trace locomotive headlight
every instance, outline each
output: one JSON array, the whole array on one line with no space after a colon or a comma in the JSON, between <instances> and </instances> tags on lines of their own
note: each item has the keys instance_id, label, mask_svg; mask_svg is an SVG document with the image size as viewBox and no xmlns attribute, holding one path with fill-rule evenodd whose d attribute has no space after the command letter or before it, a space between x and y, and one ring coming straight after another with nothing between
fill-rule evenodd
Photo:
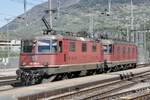
<instances>
[{"instance_id":1,"label":"locomotive headlight","mask_svg":"<svg viewBox=\"0 0 150 100\"><path fill-rule=\"evenodd\" d=\"M21 66L25 66L26 64L27 63L23 62L22 61Z\"/></svg>"},{"instance_id":2,"label":"locomotive headlight","mask_svg":"<svg viewBox=\"0 0 150 100\"><path fill-rule=\"evenodd\" d=\"M29 65L34 66L36 66L40 64L41 63L37 62L37 59L35 55L33 56L31 56L31 63L30 61Z\"/></svg>"}]
</instances>

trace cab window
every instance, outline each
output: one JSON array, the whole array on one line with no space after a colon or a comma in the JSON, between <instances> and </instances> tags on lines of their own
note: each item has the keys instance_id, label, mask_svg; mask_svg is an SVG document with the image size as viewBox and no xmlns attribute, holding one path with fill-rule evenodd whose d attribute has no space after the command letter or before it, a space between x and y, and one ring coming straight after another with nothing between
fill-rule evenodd
<instances>
[{"instance_id":1,"label":"cab window","mask_svg":"<svg viewBox=\"0 0 150 100\"><path fill-rule=\"evenodd\" d=\"M38 52L41 53L56 53L58 50L58 45L57 40L39 40L38 43Z\"/></svg>"},{"instance_id":2,"label":"cab window","mask_svg":"<svg viewBox=\"0 0 150 100\"><path fill-rule=\"evenodd\" d=\"M108 45L108 52L111 53L112 53L112 45Z\"/></svg>"},{"instance_id":3,"label":"cab window","mask_svg":"<svg viewBox=\"0 0 150 100\"><path fill-rule=\"evenodd\" d=\"M57 40L52 40L51 51L53 53L57 52L58 51L58 47Z\"/></svg>"},{"instance_id":4,"label":"cab window","mask_svg":"<svg viewBox=\"0 0 150 100\"><path fill-rule=\"evenodd\" d=\"M128 46L128 54L130 54L130 48Z\"/></svg>"},{"instance_id":5,"label":"cab window","mask_svg":"<svg viewBox=\"0 0 150 100\"><path fill-rule=\"evenodd\" d=\"M120 53L120 47L118 45L117 52L119 55Z\"/></svg>"},{"instance_id":6,"label":"cab window","mask_svg":"<svg viewBox=\"0 0 150 100\"><path fill-rule=\"evenodd\" d=\"M21 43L21 51L27 53L32 53L33 46L33 42L30 40L22 40Z\"/></svg>"},{"instance_id":7,"label":"cab window","mask_svg":"<svg viewBox=\"0 0 150 100\"><path fill-rule=\"evenodd\" d=\"M103 50L105 54L113 53L112 52L112 45L111 44L109 45L103 45Z\"/></svg>"},{"instance_id":8,"label":"cab window","mask_svg":"<svg viewBox=\"0 0 150 100\"><path fill-rule=\"evenodd\" d=\"M92 49L93 52L96 52L96 42L93 42Z\"/></svg>"},{"instance_id":9,"label":"cab window","mask_svg":"<svg viewBox=\"0 0 150 100\"><path fill-rule=\"evenodd\" d=\"M107 53L107 45L103 45L103 49L104 53Z\"/></svg>"},{"instance_id":10,"label":"cab window","mask_svg":"<svg viewBox=\"0 0 150 100\"><path fill-rule=\"evenodd\" d=\"M62 52L63 50L62 45L62 41L59 41L59 52Z\"/></svg>"},{"instance_id":11,"label":"cab window","mask_svg":"<svg viewBox=\"0 0 150 100\"><path fill-rule=\"evenodd\" d=\"M42 52L46 53L49 53L50 51L50 40L39 40L38 43L38 52L40 53L44 53Z\"/></svg>"},{"instance_id":12,"label":"cab window","mask_svg":"<svg viewBox=\"0 0 150 100\"><path fill-rule=\"evenodd\" d=\"M126 52L126 48L124 46L123 49L122 53L125 54Z\"/></svg>"},{"instance_id":13,"label":"cab window","mask_svg":"<svg viewBox=\"0 0 150 100\"><path fill-rule=\"evenodd\" d=\"M75 42L72 42L72 40L69 44L69 51L74 52L75 52L76 47Z\"/></svg>"},{"instance_id":14,"label":"cab window","mask_svg":"<svg viewBox=\"0 0 150 100\"><path fill-rule=\"evenodd\" d=\"M87 44L86 43L82 43L82 52L87 52Z\"/></svg>"}]
</instances>

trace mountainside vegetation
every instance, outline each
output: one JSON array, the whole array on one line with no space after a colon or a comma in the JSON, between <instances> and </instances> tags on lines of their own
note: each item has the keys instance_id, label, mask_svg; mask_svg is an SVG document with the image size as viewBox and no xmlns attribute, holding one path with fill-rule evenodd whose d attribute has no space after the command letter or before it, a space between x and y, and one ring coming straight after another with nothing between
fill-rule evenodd
<instances>
[{"instance_id":1,"label":"mountainside vegetation","mask_svg":"<svg viewBox=\"0 0 150 100\"><path fill-rule=\"evenodd\" d=\"M55 30L66 31L76 32L83 31L91 32L90 28L88 27L93 27L93 32L101 32L101 33L105 32L112 33L118 36L118 33L126 34L129 30L130 33L131 27L131 18L130 1L132 0L111 0L111 8L109 13L108 1L110 0L61 0L60 7L59 18L57 15L57 0L52 0L52 9L54 10L53 17L53 27ZM41 20L43 16L46 16L47 20L49 20L49 15L45 13L45 10L48 10L48 3L46 2L32 8L26 13L27 17L25 17L25 14L20 15L15 19L8 24L8 28L10 35L11 38L17 38L28 37L42 34L42 30L46 28L44 24ZM149 17L150 15L150 8L149 3L150 5L150 0L133 0L133 11L134 21L133 26L134 24L134 30L140 30L149 29L150 23ZM0 27L0 31L5 33L7 29L7 25L6 25L1 28ZM93 19L93 25L91 22Z\"/></svg>"}]
</instances>

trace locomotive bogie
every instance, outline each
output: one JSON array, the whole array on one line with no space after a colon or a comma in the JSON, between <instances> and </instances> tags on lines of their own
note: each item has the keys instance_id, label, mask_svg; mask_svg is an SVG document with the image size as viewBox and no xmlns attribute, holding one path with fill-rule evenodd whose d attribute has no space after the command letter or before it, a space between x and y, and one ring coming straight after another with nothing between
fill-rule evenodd
<instances>
[{"instance_id":1,"label":"locomotive bogie","mask_svg":"<svg viewBox=\"0 0 150 100\"><path fill-rule=\"evenodd\" d=\"M17 72L18 76L23 79L20 80L24 81L23 80L27 82L24 83L27 84L33 84L33 82L31 81L27 81L28 80L34 80L36 84L37 83L41 83L42 80L47 79L47 77L50 78L54 76L57 76L52 80L50 81L59 80L65 78L63 77L68 78L72 77L69 75L78 76L78 77L96 74L102 72L108 72L103 70L105 70L104 65L103 63L87 63L89 64L85 64L63 65L58 67L54 67L40 68L36 67L38 68L31 68L19 69ZM58 77L59 75L59 79ZM36 82L35 80L36 78Z\"/></svg>"}]
</instances>

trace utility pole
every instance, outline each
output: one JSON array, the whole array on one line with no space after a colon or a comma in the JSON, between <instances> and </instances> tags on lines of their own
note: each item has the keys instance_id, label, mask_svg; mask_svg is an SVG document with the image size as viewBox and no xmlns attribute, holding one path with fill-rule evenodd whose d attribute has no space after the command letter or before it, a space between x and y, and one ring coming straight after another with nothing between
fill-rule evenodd
<instances>
[{"instance_id":1,"label":"utility pole","mask_svg":"<svg viewBox=\"0 0 150 100\"><path fill-rule=\"evenodd\" d=\"M133 0L131 0L131 10L130 8L131 12L131 30L133 30L134 29L133 24L134 20L133 11Z\"/></svg>"},{"instance_id":2,"label":"utility pole","mask_svg":"<svg viewBox=\"0 0 150 100\"><path fill-rule=\"evenodd\" d=\"M130 3L130 10L131 16L130 25L130 29L133 30L134 30L133 24L134 22L133 9L133 0L131 0ZM131 32L130 30L129 37L129 41L131 41ZM135 37L134 36L134 38L135 38Z\"/></svg>"},{"instance_id":3,"label":"utility pole","mask_svg":"<svg viewBox=\"0 0 150 100\"><path fill-rule=\"evenodd\" d=\"M60 0L57 0L57 18L61 17L60 16Z\"/></svg>"},{"instance_id":4,"label":"utility pole","mask_svg":"<svg viewBox=\"0 0 150 100\"><path fill-rule=\"evenodd\" d=\"M49 14L50 19L49 19L51 30L53 27L53 25L52 22L53 24L52 19L52 4L51 6L52 0L48 0L48 2Z\"/></svg>"},{"instance_id":5,"label":"utility pole","mask_svg":"<svg viewBox=\"0 0 150 100\"><path fill-rule=\"evenodd\" d=\"M94 21L93 15L91 14L89 14L89 20L90 18L89 27L89 32L92 33L93 33Z\"/></svg>"},{"instance_id":6,"label":"utility pole","mask_svg":"<svg viewBox=\"0 0 150 100\"><path fill-rule=\"evenodd\" d=\"M28 1L24 0L24 8L25 20L25 26L27 26L27 12L26 14L27 10L27 5L26 7L27 2Z\"/></svg>"},{"instance_id":7,"label":"utility pole","mask_svg":"<svg viewBox=\"0 0 150 100\"><path fill-rule=\"evenodd\" d=\"M126 40L129 41L128 34L129 36L129 32L128 25L126 22L126 33L127 35Z\"/></svg>"},{"instance_id":8,"label":"utility pole","mask_svg":"<svg viewBox=\"0 0 150 100\"><path fill-rule=\"evenodd\" d=\"M10 53L9 42L9 21L12 19L10 18L5 18L6 22L7 22L6 29L6 33L7 35L6 36L7 40L6 38L7 42L7 57L6 58L2 58L6 60L4 60L4 65L7 65L9 62L9 58L10 54L8 53Z\"/></svg>"},{"instance_id":9,"label":"utility pole","mask_svg":"<svg viewBox=\"0 0 150 100\"><path fill-rule=\"evenodd\" d=\"M26 13L26 0L24 0L24 13Z\"/></svg>"},{"instance_id":10,"label":"utility pole","mask_svg":"<svg viewBox=\"0 0 150 100\"><path fill-rule=\"evenodd\" d=\"M144 39L144 43L143 43L145 54L145 62L148 63L148 57L149 59L148 54L147 46L148 48L147 38L147 34L149 34L148 31L146 31L145 25L147 21L144 19L144 28L145 32L143 33Z\"/></svg>"},{"instance_id":11,"label":"utility pole","mask_svg":"<svg viewBox=\"0 0 150 100\"><path fill-rule=\"evenodd\" d=\"M108 9L110 15L111 13L111 0L108 0Z\"/></svg>"}]
</instances>

